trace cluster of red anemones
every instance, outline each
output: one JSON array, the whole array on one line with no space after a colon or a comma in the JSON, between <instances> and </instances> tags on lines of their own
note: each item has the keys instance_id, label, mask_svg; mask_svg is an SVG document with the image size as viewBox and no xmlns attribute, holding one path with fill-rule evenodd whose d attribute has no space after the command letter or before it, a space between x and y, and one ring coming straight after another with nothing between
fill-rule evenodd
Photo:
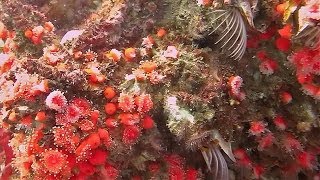
<instances>
[{"instance_id":1,"label":"cluster of red anemones","mask_svg":"<svg viewBox=\"0 0 320 180\"><path fill-rule=\"evenodd\" d=\"M152 35L148 35L148 36L142 39L141 48L139 49L131 47L125 48L123 52L123 53L116 49L113 49L106 53L105 55L106 57L114 62L117 62L123 57L124 60L128 62L132 62L138 59L138 57L143 56L141 57L148 55L148 54L152 54L151 51L150 51L155 43L155 41ZM167 33L165 29L164 28L160 28L157 33L156 36L159 38L163 38L166 34Z\"/></svg>"},{"instance_id":2,"label":"cluster of red anemones","mask_svg":"<svg viewBox=\"0 0 320 180\"><path fill-rule=\"evenodd\" d=\"M154 126L154 122L151 116L148 115L149 111L153 108L153 102L151 96L148 94L144 94L134 95L130 93L126 93L124 92L120 93L119 97L116 97L116 91L111 87L106 87L104 91L104 95L108 101L105 106L105 111L107 115L105 122L106 127L110 129L115 129L121 124L123 128L122 141L124 144L131 145L136 143L141 134L141 128L146 129L152 129ZM116 99L118 102L114 102Z\"/></svg>"},{"instance_id":3,"label":"cluster of red anemones","mask_svg":"<svg viewBox=\"0 0 320 180\"><path fill-rule=\"evenodd\" d=\"M73 127L70 125L65 125L67 126L62 126L54 127L52 131L53 131L54 137L54 145L58 147L64 148L65 150L73 153L78 146L80 142L80 135L75 133L76 131L75 127Z\"/></svg>"},{"instance_id":4,"label":"cluster of red anemones","mask_svg":"<svg viewBox=\"0 0 320 180\"><path fill-rule=\"evenodd\" d=\"M80 143L80 144L75 151L75 155L77 156L77 160L84 160L88 159L89 156L90 158L90 154L91 150L93 150L97 148L102 144L100 136L98 132L94 132L90 134Z\"/></svg>"},{"instance_id":5,"label":"cluster of red anemones","mask_svg":"<svg viewBox=\"0 0 320 180\"><path fill-rule=\"evenodd\" d=\"M265 122L256 120L255 120L250 123L250 127L249 131L250 135L259 136L265 132L269 130L266 129L266 125L267 126Z\"/></svg>"},{"instance_id":6,"label":"cluster of red anemones","mask_svg":"<svg viewBox=\"0 0 320 180\"><path fill-rule=\"evenodd\" d=\"M308 169L312 170L312 169L316 168L317 165L316 160L316 154L312 153L313 152L302 151L300 152L296 155L296 159L297 163L301 168Z\"/></svg>"},{"instance_id":7,"label":"cluster of red anemones","mask_svg":"<svg viewBox=\"0 0 320 180\"><path fill-rule=\"evenodd\" d=\"M2 50L4 53L8 53L13 51L17 49L18 47L17 43L14 40L14 39L16 35L15 31L9 31L5 25L0 21L0 39L1 39L5 42L3 47Z\"/></svg>"},{"instance_id":8,"label":"cluster of red anemones","mask_svg":"<svg viewBox=\"0 0 320 180\"><path fill-rule=\"evenodd\" d=\"M46 138L41 127L33 133L28 143L27 149L30 156L41 154L39 161L34 161L35 165L31 166L31 170L33 171L35 177L39 178L42 176L50 179L52 174L57 178L64 179L72 177L75 178L86 178L98 172L98 167L105 165L107 169L107 159L109 153L107 149L113 145L111 137L107 129L97 127L100 112L96 110L92 110L91 105L85 98L73 98L69 103L61 91L54 91L49 94L46 100L46 104L48 108L57 111L55 125L52 129L53 139L53 144L47 143L43 146L41 142ZM38 122L43 123L53 118L44 111L39 111L35 118Z\"/></svg>"},{"instance_id":9,"label":"cluster of red anemones","mask_svg":"<svg viewBox=\"0 0 320 180\"><path fill-rule=\"evenodd\" d=\"M275 46L278 47L276 48L283 52L288 52L290 50L291 46L291 40L285 37L278 37L275 42Z\"/></svg>"},{"instance_id":10,"label":"cluster of red anemones","mask_svg":"<svg viewBox=\"0 0 320 180\"><path fill-rule=\"evenodd\" d=\"M141 57L146 57L152 54L151 51L152 48L155 43L155 41L151 35L148 35L145 39L144 37L141 46L141 48L133 48L131 47L127 48L122 52L116 49L111 49L110 51L106 52L104 56L110 60L116 63L123 59L128 62L132 62L139 59ZM132 74L127 76L126 79L128 80L135 79L138 81L144 81L148 80L153 84L158 84L162 82L165 76L156 71L157 66L158 66L156 62L147 60L148 61L140 61L140 66L132 72ZM167 52L168 56L173 56L176 58L177 54L177 52L174 46L169 46L169 48L170 52ZM165 36L166 32L163 28L161 28L156 35L158 38L162 38ZM172 53L176 54L172 55Z\"/></svg>"},{"instance_id":11,"label":"cluster of red anemones","mask_svg":"<svg viewBox=\"0 0 320 180\"><path fill-rule=\"evenodd\" d=\"M40 146L40 141L44 136L44 132L43 134L42 129L38 130L36 130L30 137L29 141L28 142L27 149L27 153L28 155L39 154L43 152L44 150L44 148Z\"/></svg>"},{"instance_id":12,"label":"cluster of red anemones","mask_svg":"<svg viewBox=\"0 0 320 180\"><path fill-rule=\"evenodd\" d=\"M240 148L233 150L234 155L237 160L237 164L240 166L244 167L248 169L251 169L255 179L260 179L263 174L264 173L266 169L261 165L259 164L253 163L246 150L241 148Z\"/></svg>"},{"instance_id":13,"label":"cluster of red anemones","mask_svg":"<svg viewBox=\"0 0 320 180\"><path fill-rule=\"evenodd\" d=\"M89 49L90 50L88 50L83 54L85 61L90 62L91 61L95 61L97 58L98 54L95 52Z\"/></svg>"},{"instance_id":14,"label":"cluster of red anemones","mask_svg":"<svg viewBox=\"0 0 320 180\"><path fill-rule=\"evenodd\" d=\"M120 51L116 49L112 49L109 51L105 53L105 57L112 61L116 63L119 62L122 57L125 61L130 62L134 61L137 57L138 53L136 48L130 47L125 49L124 49L123 53Z\"/></svg>"},{"instance_id":15,"label":"cluster of red anemones","mask_svg":"<svg viewBox=\"0 0 320 180\"><path fill-rule=\"evenodd\" d=\"M271 151L276 147L281 149L292 157L291 160L289 157L287 162L283 162L280 166L284 174L298 174L300 170L304 169L308 171L310 170L314 170L317 163L316 154L310 148L304 147L300 140L293 133L288 131L289 122L286 117L280 115L276 115L272 120L273 124L267 124L263 121L253 121L250 125L249 133L254 136L257 143L257 150L262 151ZM256 34L248 38L247 47L253 49L259 49L255 56L260 62L259 68L261 73L268 75L273 74L279 67L278 62L272 58L275 54L270 51L267 53L261 45L272 47L283 55L283 53L290 53L294 26L289 23L287 23L280 27L276 26L270 26L265 33ZM305 47L293 53L288 59L294 66L296 70L296 77L303 90L306 94L312 96L315 100L320 100L320 87L318 82L320 73L320 48L318 44L318 47L310 48ZM262 166L257 166L253 165L248 155L243 150L234 152L240 165L251 167L257 179L258 179L265 170ZM302 2L292 1L277 5L277 11L281 14L291 12L293 4L299 4ZM285 105L292 103L293 97L290 91L286 90L282 90L279 94L279 100ZM311 12L309 18L313 15L319 17L318 8L315 9L316 14ZM305 8L303 5L299 13ZM307 17L302 19L307 21ZM318 36L315 33L313 37ZM273 132L269 131L271 130L276 130ZM270 40L272 44L269 43Z\"/></svg>"},{"instance_id":16,"label":"cluster of red anemones","mask_svg":"<svg viewBox=\"0 0 320 180\"><path fill-rule=\"evenodd\" d=\"M135 97L135 103L137 107L137 111L141 114L143 114L147 113L153 108L153 104L152 99L150 94L141 94Z\"/></svg>"},{"instance_id":17,"label":"cluster of red anemones","mask_svg":"<svg viewBox=\"0 0 320 180\"><path fill-rule=\"evenodd\" d=\"M116 49L112 49L104 55L106 56L106 57L114 62L116 62L120 61L122 54L121 52Z\"/></svg>"},{"instance_id":18,"label":"cluster of red anemones","mask_svg":"<svg viewBox=\"0 0 320 180\"><path fill-rule=\"evenodd\" d=\"M7 38L9 32L6 27L1 21L0 24L0 38L3 40Z\"/></svg>"},{"instance_id":19,"label":"cluster of red anemones","mask_svg":"<svg viewBox=\"0 0 320 180\"><path fill-rule=\"evenodd\" d=\"M284 25L281 29L277 29L277 27L275 26L270 26L264 33L260 33L256 35L254 35L248 39L247 47L249 48L256 49L260 47L262 41L269 41L273 39L275 36L274 45L278 50L283 52L287 52L290 50L291 46L292 26L289 24L286 25ZM278 68L278 64L276 60L273 59L268 56L266 51L264 50L259 50L256 54L257 60L258 58L261 62L259 66L259 69L262 74L269 75L273 74Z\"/></svg>"},{"instance_id":20,"label":"cluster of red anemones","mask_svg":"<svg viewBox=\"0 0 320 180\"><path fill-rule=\"evenodd\" d=\"M141 62L140 69L141 69L146 73L150 73L156 69L157 68L157 64L154 62L150 61L146 61L142 63Z\"/></svg>"},{"instance_id":21,"label":"cluster of red anemones","mask_svg":"<svg viewBox=\"0 0 320 180\"><path fill-rule=\"evenodd\" d=\"M147 170L149 175L149 179L155 179L161 176L162 176L167 179L174 180L182 179L189 180L193 180L200 179L203 177L199 174L198 170L193 167L187 166L184 159L180 156L176 154L168 154L164 156L164 159L160 159L156 161L149 161L147 164ZM166 168L167 174L167 178L162 175L161 175L163 166L167 167Z\"/></svg>"},{"instance_id":22,"label":"cluster of red anemones","mask_svg":"<svg viewBox=\"0 0 320 180\"><path fill-rule=\"evenodd\" d=\"M283 52L287 52L290 50L291 46L292 27L292 25L290 24L285 24L282 28L278 30L278 33L279 35L276 39L274 43L278 50L282 51ZM284 3L282 6L280 3L276 9L282 16L285 10L286 9L290 9L287 7L282 7L287 5L290 3ZM299 4L298 2L297 4Z\"/></svg>"},{"instance_id":23,"label":"cluster of red anemones","mask_svg":"<svg viewBox=\"0 0 320 180\"><path fill-rule=\"evenodd\" d=\"M95 65L89 68L84 70L88 75L88 78L89 84L95 86L102 83L106 80L106 76L100 72L99 68L96 66L98 66L96 63Z\"/></svg>"},{"instance_id":24,"label":"cluster of red anemones","mask_svg":"<svg viewBox=\"0 0 320 180\"><path fill-rule=\"evenodd\" d=\"M229 94L234 98L237 100L241 101L245 99L245 94L241 89L241 88L243 84L243 79L239 76L231 76L229 79L228 84L229 90Z\"/></svg>"},{"instance_id":25,"label":"cluster of red anemones","mask_svg":"<svg viewBox=\"0 0 320 180\"><path fill-rule=\"evenodd\" d=\"M160 162L154 161L152 161L148 163L147 168L150 173L151 177L157 177L158 173L159 174L161 167L161 166Z\"/></svg>"},{"instance_id":26,"label":"cluster of red anemones","mask_svg":"<svg viewBox=\"0 0 320 180\"><path fill-rule=\"evenodd\" d=\"M296 76L297 80L302 86L303 91L308 95L309 95L318 100L320 99L320 87L317 83L315 79L317 78L315 77L320 75L320 46L314 49L308 48L304 48L299 50L294 53L288 58L291 63L293 64L296 69Z\"/></svg>"},{"instance_id":27,"label":"cluster of red anemones","mask_svg":"<svg viewBox=\"0 0 320 180\"><path fill-rule=\"evenodd\" d=\"M4 73L9 71L11 68L14 61L14 58L8 54L5 54L1 53L0 56L0 75Z\"/></svg>"},{"instance_id":28,"label":"cluster of red anemones","mask_svg":"<svg viewBox=\"0 0 320 180\"><path fill-rule=\"evenodd\" d=\"M280 29L276 29L278 28L275 26L271 26L265 31L267 32L260 33L256 35L252 35L248 40L247 45L248 48L255 49L259 48L263 41L268 41L272 40L275 36L274 45L278 50L283 52L287 52L290 50L291 46L292 26L289 24L286 25ZM265 50L261 50L256 53L256 56L261 62L259 66L260 72L266 75L270 75L273 74L278 67L278 65L277 61L273 59L268 56L266 51Z\"/></svg>"},{"instance_id":29,"label":"cluster of red anemones","mask_svg":"<svg viewBox=\"0 0 320 180\"><path fill-rule=\"evenodd\" d=\"M165 163L166 161L168 175L169 179L172 180L184 179L189 180L195 180L199 178L200 178L197 170L191 167L189 167L185 169L185 163L184 159L180 156L176 154L169 154L164 157Z\"/></svg>"},{"instance_id":30,"label":"cluster of red anemones","mask_svg":"<svg viewBox=\"0 0 320 180\"><path fill-rule=\"evenodd\" d=\"M158 84L162 82L165 76L160 74L160 73L156 71L157 65L155 62L149 61L145 61L140 63L142 64L137 69L133 71L132 76L133 79L134 78L138 81L144 81L149 80L151 84ZM131 77L128 76L128 78L132 78Z\"/></svg>"},{"instance_id":31,"label":"cluster of red anemones","mask_svg":"<svg viewBox=\"0 0 320 180\"><path fill-rule=\"evenodd\" d=\"M287 162L285 166L283 166L283 172L287 174L295 174L299 173L299 171L303 169L308 170L313 170L315 169L318 162L317 161L316 156L320 153L311 149L305 149L300 142L293 134L289 133L284 133L281 138L281 142L286 151L292 155L294 155L293 156L292 160Z\"/></svg>"},{"instance_id":32,"label":"cluster of red anemones","mask_svg":"<svg viewBox=\"0 0 320 180\"><path fill-rule=\"evenodd\" d=\"M165 159L167 163L168 169L169 179L183 179L185 174L184 167L183 169L184 163L183 158L177 155L173 154L174 155L168 155Z\"/></svg>"},{"instance_id":33,"label":"cluster of red anemones","mask_svg":"<svg viewBox=\"0 0 320 180\"><path fill-rule=\"evenodd\" d=\"M245 149L241 148L240 148L233 150L233 153L236 159L237 159L237 163L242 166L246 167L250 167L252 164L252 162L250 158Z\"/></svg>"},{"instance_id":34,"label":"cluster of red anemones","mask_svg":"<svg viewBox=\"0 0 320 180\"><path fill-rule=\"evenodd\" d=\"M281 142L286 151L290 153L293 152L301 151L303 149L301 144L299 140L294 137L291 133L288 133L284 134L281 138Z\"/></svg>"},{"instance_id":35,"label":"cluster of red anemones","mask_svg":"<svg viewBox=\"0 0 320 180\"><path fill-rule=\"evenodd\" d=\"M66 119L67 123L76 123L79 119L81 115L81 111L80 110L76 105L70 104L66 107L63 117L64 115L64 119Z\"/></svg>"},{"instance_id":36,"label":"cluster of red anemones","mask_svg":"<svg viewBox=\"0 0 320 180\"><path fill-rule=\"evenodd\" d=\"M42 93L48 93L49 91L49 84L48 79L43 79L45 80L42 80L37 84L32 87L29 92L30 96L34 97L40 95Z\"/></svg>"},{"instance_id":37,"label":"cluster of red anemones","mask_svg":"<svg viewBox=\"0 0 320 180\"><path fill-rule=\"evenodd\" d=\"M67 99L61 91L56 90L56 91L51 92L47 97L45 101L46 105L51 109L55 110L58 112L55 116L57 126L58 125L63 125L79 123L76 125L79 125L81 129L82 127L83 124L83 128L87 128L90 126L94 126L96 122L93 122L88 119L89 114L91 110L91 106L87 99L81 98L77 98L73 99L68 103ZM91 129L90 127L89 130Z\"/></svg>"},{"instance_id":38,"label":"cluster of red anemones","mask_svg":"<svg viewBox=\"0 0 320 180\"><path fill-rule=\"evenodd\" d=\"M96 173L100 174L111 179L116 179L119 173L118 170L107 161L109 153L108 149L112 147L113 143L110 135L107 129L101 128L100 127L97 131L93 131L86 137L82 141L73 154L75 155L74 159L76 162L74 167L79 170L72 178L75 179L87 178L91 176Z\"/></svg>"},{"instance_id":39,"label":"cluster of red anemones","mask_svg":"<svg viewBox=\"0 0 320 180\"><path fill-rule=\"evenodd\" d=\"M287 127L287 122L286 118L285 120L283 116L279 115L277 115L273 120L273 122L278 130L282 130L282 131L286 129Z\"/></svg>"},{"instance_id":40,"label":"cluster of red anemones","mask_svg":"<svg viewBox=\"0 0 320 180\"><path fill-rule=\"evenodd\" d=\"M132 94L124 93L120 93L120 95L118 99L118 107L125 112L130 112L135 109L134 96Z\"/></svg>"},{"instance_id":41,"label":"cluster of red anemones","mask_svg":"<svg viewBox=\"0 0 320 180\"><path fill-rule=\"evenodd\" d=\"M262 151L265 150L273 145L276 141L276 140L272 132L268 129L267 130L267 125L268 124L263 121L255 120L250 123L249 134L254 136L258 143L258 150ZM298 151L302 150L302 148L301 144L293 135L289 133L285 133L285 129L286 131L288 124L287 126L287 121L284 117L280 115L276 115L273 120L273 123L278 132L284 133L281 137L280 138L280 144L282 144L285 150L289 153L293 152L295 153Z\"/></svg>"},{"instance_id":42,"label":"cluster of red anemones","mask_svg":"<svg viewBox=\"0 0 320 180\"><path fill-rule=\"evenodd\" d=\"M274 37L277 31L277 27L272 25L273 26L267 27L269 28L265 30L267 31L258 34L254 34L250 35L247 41L247 48L251 49L255 49L259 48L259 47L263 41L268 41Z\"/></svg>"},{"instance_id":43,"label":"cluster of red anemones","mask_svg":"<svg viewBox=\"0 0 320 180\"><path fill-rule=\"evenodd\" d=\"M103 165L105 162L107 158L108 154L108 152L104 150L100 149L97 149L93 151L91 157L89 158L89 162L93 165Z\"/></svg>"},{"instance_id":44,"label":"cluster of red anemones","mask_svg":"<svg viewBox=\"0 0 320 180\"><path fill-rule=\"evenodd\" d=\"M250 123L249 134L253 136L257 144L257 151L265 151L272 150L272 147L277 147L282 149L291 156L294 157L286 163L281 164L281 168L284 174L289 173L299 173L300 170L311 170L315 169L317 162L316 155L320 153L311 149L305 149L299 140L291 133L287 131L287 119L281 115L276 115L273 120L274 127L271 128L272 124L268 124L261 120L255 120ZM265 168L263 166L253 163L245 150L240 148L233 151L239 165L252 169L254 175L257 179L265 172ZM294 169L291 168L289 169L286 168L287 166L294 167ZM272 132L269 130L274 128L275 132ZM270 129L266 128L269 127Z\"/></svg>"},{"instance_id":45,"label":"cluster of red anemones","mask_svg":"<svg viewBox=\"0 0 320 180\"><path fill-rule=\"evenodd\" d=\"M82 51L78 50L73 52L73 56L75 60L82 60L86 62L91 62L97 60L98 54L94 51L90 49L88 49L84 54Z\"/></svg>"},{"instance_id":46,"label":"cluster of red anemones","mask_svg":"<svg viewBox=\"0 0 320 180\"><path fill-rule=\"evenodd\" d=\"M58 150L54 150L48 149L50 150L45 150L41 155L41 160L40 158L41 163L41 167L42 165L44 171L48 172L50 174L57 174L59 173L66 167L67 163L67 155L66 155Z\"/></svg>"},{"instance_id":47,"label":"cluster of red anemones","mask_svg":"<svg viewBox=\"0 0 320 180\"><path fill-rule=\"evenodd\" d=\"M45 101L46 106L57 111L63 111L64 109L67 105L67 100L63 93L61 91L55 90L57 91L52 91L47 97Z\"/></svg>"},{"instance_id":48,"label":"cluster of red anemones","mask_svg":"<svg viewBox=\"0 0 320 180\"><path fill-rule=\"evenodd\" d=\"M48 32L50 32L54 30L54 26L51 22L47 22L43 25L45 26L37 26L31 29L27 29L24 33L25 37L29 39L36 45L41 44L42 42L43 35Z\"/></svg>"},{"instance_id":49,"label":"cluster of red anemones","mask_svg":"<svg viewBox=\"0 0 320 180\"><path fill-rule=\"evenodd\" d=\"M92 175L98 171L97 167L107 163L108 153L107 149L113 146L112 139L107 129L97 127L98 121L100 114L98 110L93 110L89 101L84 98L74 98L69 101L67 99L61 91L56 90L50 93L46 98L45 103L48 108L47 110L39 110L36 114L34 120L36 120L39 125L31 137L27 144L28 155L31 156L41 154L39 161L33 162L38 165L30 166L30 168L36 178L45 177L49 179L54 175L54 177L63 179L72 177L77 178L85 178ZM52 144L47 141L44 145L41 145L46 138L43 132L43 128L45 128L48 121L56 125L52 128L53 141ZM32 124L32 117L27 115L26 119ZM53 117L55 118L55 122L51 122ZM55 115L51 114L52 109L55 113ZM113 96L109 92L108 97ZM12 114L10 118L15 118ZM106 169L109 168L106 164Z\"/></svg>"},{"instance_id":50,"label":"cluster of red anemones","mask_svg":"<svg viewBox=\"0 0 320 180\"><path fill-rule=\"evenodd\" d=\"M280 92L280 99L283 104L286 105L292 102L293 98L290 92L286 91L282 91L284 92Z\"/></svg>"},{"instance_id":51,"label":"cluster of red anemones","mask_svg":"<svg viewBox=\"0 0 320 180\"><path fill-rule=\"evenodd\" d=\"M8 164L10 164L14 156L12 148L9 146L9 142L11 134L3 128L0 128L0 138L1 138L0 142L0 146L2 147L0 150L0 154L2 154L2 156L0 160L1 163L4 163L5 167L0 174L0 179L10 179L10 176L13 170L11 166L8 166Z\"/></svg>"},{"instance_id":52,"label":"cluster of red anemones","mask_svg":"<svg viewBox=\"0 0 320 180\"><path fill-rule=\"evenodd\" d=\"M16 77L17 81L14 84L15 88L16 86L15 90L9 90L13 92L9 92L15 94L13 99L10 100L13 100L23 99L30 102L34 102L39 95L41 95L45 94L49 92L48 80L47 79L41 80L36 76L28 75L30 74L26 74L22 73L24 74L16 75ZM4 90L6 88L10 88L11 85L9 84L8 83L9 87L7 87L3 86ZM24 84L23 86L21 83L22 81Z\"/></svg>"},{"instance_id":53,"label":"cluster of red anemones","mask_svg":"<svg viewBox=\"0 0 320 180\"><path fill-rule=\"evenodd\" d=\"M57 63L63 60L63 56L61 55L59 51L61 50L57 45L53 44L47 47L43 48L43 57L46 61L49 64L53 66L57 65Z\"/></svg>"},{"instance_id":54,"label":"cluster of red anemones","mask_svg":"<svg viewBox=\"0 0 320 180\"><path fill-rule=\"evenodd\" d=\"M102 172L104 176L106 179L115 180L119 177L119 169L116 168L116 166L108 163L106 163Z\"/></svg>"},{"instance_id":55,"label":"cluster of red anemones","mask_svg":"<svg viewBox=\"0 0 320 180\"><path fill-rule=\"evenodd\" d=\"M134 125L128 125L124 127L122 138L122 142L128 145L130 145L136 143L138 138L139 138L141 134L140 129L138 126Z\"/></svg>"},{"instance_id":56,"label":"cluster of red anemones","mask_svg":"<svg viewBox=\"0 0 320 180\"><path fill-rule=\"evenodd\" d=\"M267 133L262 136L258 138L258 150L261 151L262 151L272 146L275 141L275 137L274 137L273 133L269 132Z\"/></svg>"},{"instance_id":57,"label":"cluster of red anemones","mask_svg":"<svg viewBox=\"0 0 320 180\"><path fill-rule=\"evenodd\" d=\"M116 63L120 61L122 58L126 61L129 62L133 62L136 58L137 60L138 54L138 49L131 47L127 48L125 48L123 52L120 51L116 49L112 49L109 51L105 53L105 57L112 61Z\"/></svg>"}]
</instances>

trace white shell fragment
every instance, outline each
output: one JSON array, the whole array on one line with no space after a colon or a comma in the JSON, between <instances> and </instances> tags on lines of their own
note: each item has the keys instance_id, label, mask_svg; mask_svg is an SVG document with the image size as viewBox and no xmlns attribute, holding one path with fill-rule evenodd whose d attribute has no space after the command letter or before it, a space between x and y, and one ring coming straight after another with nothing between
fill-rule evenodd
<instances>
[{"instance_id":1,"label":"white shell fragment","mask_svg":"<svg viewBox=\"0 0 320 180\"><path fill-rule=\"evenodd\" d=\"M81 34L83 34L84 30L71 30L67 32L63 37L60 42L61 45L63 45L68 41L72 41L78 39Z\"/></svg>"}]
</instances>

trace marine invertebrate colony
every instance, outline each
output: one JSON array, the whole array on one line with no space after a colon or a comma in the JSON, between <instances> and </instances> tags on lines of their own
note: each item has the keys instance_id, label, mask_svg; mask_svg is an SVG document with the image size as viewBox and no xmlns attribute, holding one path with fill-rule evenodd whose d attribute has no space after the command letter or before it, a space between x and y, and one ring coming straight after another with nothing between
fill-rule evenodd
<instances>
[{"instance_id":1,"label":"marine invertebrate colony","mask_svg":"<svg viewBox=\"0 0 320 180\"><path fill-rule=\"evenodd\" d=\"M255 29L253 21L254 16L254 12L257 5L251 2L243 0L238 0L234 1L225 1L224 3L220 4L214 1L213 2L209 1L207 3L203 2L197 3L205 8L209 9L208 14L209 22L207 26L211 29L209 35L214 33L218 34L218 37L214 44L219 44L219 45L223 52L228 56L236 60L241 59L244 54L246 50L247 42L247 34L250 29ZM211 8L215 6L213 10Z\"/></svg>"}]
</instances>

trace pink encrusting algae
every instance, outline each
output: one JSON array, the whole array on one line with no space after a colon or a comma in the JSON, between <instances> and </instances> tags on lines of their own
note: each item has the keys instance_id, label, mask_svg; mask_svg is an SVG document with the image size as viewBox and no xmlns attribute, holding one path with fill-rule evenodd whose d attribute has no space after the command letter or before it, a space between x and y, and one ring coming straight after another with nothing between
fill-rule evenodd
<instances>
[{"instance_id":1,"label":"pink encrusting algae","mask_svg":"<svg viewBox=\"0 0 320 180\"><path fill-rule=\"evenodd\" d=\"M245 99L245 95L246 96L244 92L239 89L243 86L243 79L239 76L231 76L229 79L228 83L230 91L229 89L229 91L232 97L236 98L236 99L241 101Z\"/></svg>"},{"instance_id":2,"label":"pink encrusting algae","mask_svg":"<svg viewBox=\"0 0 320 180\"><path fill-rule=\"evenodd\" d=\"M217 179L319 179L319 165L320 145L319 141L320 59L320 3L314 0L259 1L258 5L248 1L235 1L191 0L185 3L170 0L128 1L117 0L96 2L66 0L62 2L13 0L1 2L0 14L0 179L106 179L110 180L127 179L135 180L152 179L190 180Z\"/></svg>"}]
</instances>

